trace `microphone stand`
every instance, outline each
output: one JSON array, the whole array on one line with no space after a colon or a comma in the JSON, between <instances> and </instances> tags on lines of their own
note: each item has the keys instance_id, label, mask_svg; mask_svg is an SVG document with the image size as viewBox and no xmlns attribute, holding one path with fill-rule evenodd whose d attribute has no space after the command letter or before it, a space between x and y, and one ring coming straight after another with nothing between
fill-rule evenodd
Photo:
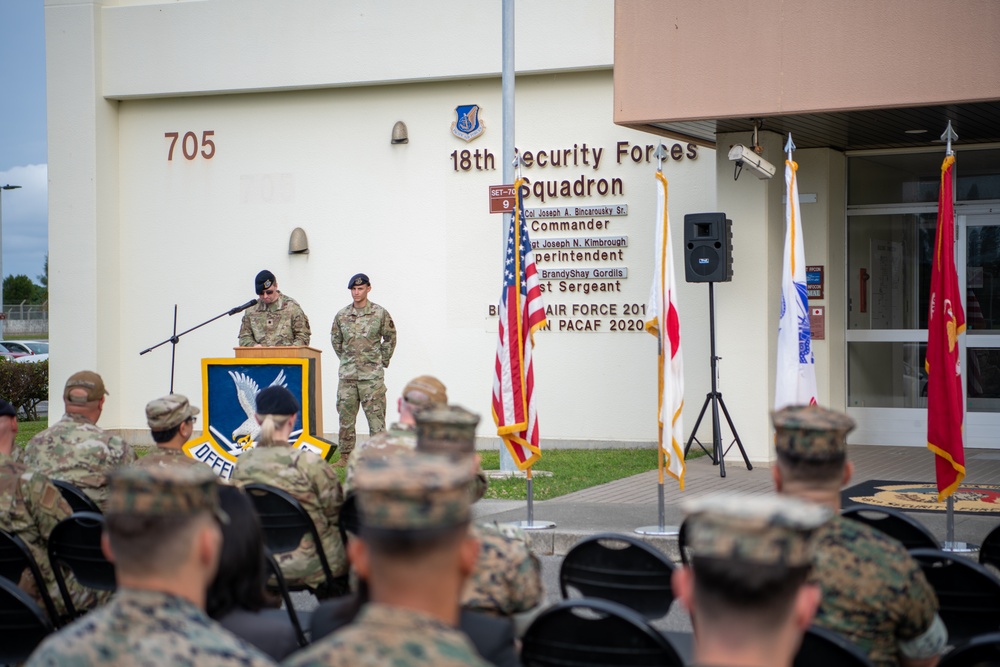
<instances>
[{"instance_id":1,"label":"microphone stand","mask_svg":"<svg viewBox=\"0 0 1000 667\"><path fill-rule=\"evenodd\" d=\"M255 299L245 304L235 307L178 334L177 331L177 304L174 305L174 313L173 332L172 336L140 352L139 355L141 356L169 342L172 344L171 353L170 386L170 393L174 393L174 380L176 347L181 337L226 315L231 316L249 308L256 304L257 300Z\"/></svg>"}]
</instances>

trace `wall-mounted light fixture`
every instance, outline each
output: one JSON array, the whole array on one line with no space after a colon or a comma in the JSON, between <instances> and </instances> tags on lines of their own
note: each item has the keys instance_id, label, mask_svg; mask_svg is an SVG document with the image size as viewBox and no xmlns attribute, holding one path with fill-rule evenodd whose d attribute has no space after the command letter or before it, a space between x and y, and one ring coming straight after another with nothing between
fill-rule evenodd
<instances>
[{"instance_id":1,"label":"wall-mounted light fixture","mask_svg":"<svg viewBox=\"0 0 1000 667\"><path fill-rule=\"evenodd\" d=\"M305 231L300 227L296 227L292 232L289 241L289 245L288 254L309 254L308 240Z\"/></svg>"},{"instance_id":2,"label":"wall-mounted light fixture","mask_svg":"<svg viewBox=\"0 0 1000 667\"><path fill-rule=\"evenodd\" d=\"M404 144L408 143L408 133L406 125L403 121L397 121L392 128L391 140L391 144Z\"/></svg>"}]
</instances>

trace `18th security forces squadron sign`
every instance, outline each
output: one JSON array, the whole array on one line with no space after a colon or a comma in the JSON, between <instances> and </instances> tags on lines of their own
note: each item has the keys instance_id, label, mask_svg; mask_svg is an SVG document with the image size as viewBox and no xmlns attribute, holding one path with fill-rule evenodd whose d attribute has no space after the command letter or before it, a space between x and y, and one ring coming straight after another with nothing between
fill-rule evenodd
<instances>
[{"instance_id":1,"label":"18th security forces squadron sign","mask_svg":"<svg viewBox=\"0 0 1000 667\"><path fill-rule=\"evenodd\" d=\"M202 437L185 444L183 448L187 455L208 465L223 479L231 478L238 457L256 445L261 430L255 419L256 394L267 386L283 386L289 389L299 402L301 409L289 440L291 446L312 451L325 458L330 454L331 444L313 436L309 421L312 411L308 359L242 359L202 359L203 405L205 430Z\"/></svg>"}]
</instances>

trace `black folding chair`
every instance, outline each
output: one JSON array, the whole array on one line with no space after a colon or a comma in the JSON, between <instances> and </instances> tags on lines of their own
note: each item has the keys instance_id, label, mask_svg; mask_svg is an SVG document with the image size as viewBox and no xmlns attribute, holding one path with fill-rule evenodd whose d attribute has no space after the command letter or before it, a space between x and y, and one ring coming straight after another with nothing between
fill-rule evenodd
<instances>
[{"instance_id":1,"label":"black folding chair","mask_svg":"<svg viewBox=\"0 0 1000 667\"><path fill-rule=\"evenodd\" d=\"M0 530L0 577L4 578L17 585L26 569L30 572L49 618L53 625L59 625L59 617L43 576L35 558L26 543L17 535Z\"/></svg>"},{"instance_id":2,"label":"black folding chair","mask_svg":"<svg viewBox=\"0 0 1000 667\"><path fill-rule=\"evenodd\" d=\"M1000 524L988 533L981 543L978 559L980 564L985 565L990 565L1000 570Z\"/></svg>"},{"instance_id":3,"label":"black folding chair","mask_svg":"<svg viewBox=\"0 0 1000 667\"><path fill-rule=\"evenodd\" d=\"M613 601L638 612L651 621L667 615L674 598L671 585L671 576L675 566L665 555L641 540L628 535L612 533L601 533L584 539L573 546L563 559L559 575L561 593L564 600L573 597L596 598Z\"/></svg>"},{"instance_id":4,"label":"black folding chair","mask_svg":"<svg viewBox=\"0 0 1000 667\"><path fill-rule=\"evenodd\" d=\"M951 650L942 657L937 667L1000 667L1000 632L994 632L974 637L962 645Z\"/></svg>"},{"instance_id":5,"label":"black folding chair","mask_svg":"<svg viewBox=\"0 0 1000 667\"><path fill-rule=\"evenodd\" d=\"M880 531L901 542L906 549L926 548L937 549L941 546L939 542L925 526L901 512L888 508L855 505L842 509L841 516L863 523Z\"/></svg>"},{"instance_id":6,"label":"black folding chair","mask_svg":"<svg viewBox=\"0 0 1000 667\"><path fill-rule=\"evenodd\" d=\"M965 558L936 549L915 549L910 551L911 556L919 563L926 578L938 597L939 614L949 632L949 644L958 645L979 635L1000 631L1000 579L981 565Z\"/></svg>"},{"instance_id":7,"label":"black folding chair","mask_svg":"<svg viewBox=\"0 0 1000 667\"><path fill-rule=\"evenodd\" d=\"M70 506L73 512L87 512L102 513L100 509L97 505L83 490L69 482L62 480L57 480L53 479L52 482L59 490L64 498Z\"/></svg>"},{"instance_id":8,"label":"black folding chair","mask_svg":"<svg viewBox=\"0 0 1000 667\"><path fill-rule=\"evenodd\" d=\"M528 628L524 636L521 656L523 664L527 667L643 666L680 667L685 664L678 652L662 634L650 625L649 621L639 613L622 605L606 600L581 598L562 601L540 613Z\"/></svg>"},{"instance_id":9,"label":"black folding chair","mask_svg":"<svg viewBox=\"0 0 1000 667\"><path fill-rule=\"evenodd\" d=\"M282 490L269 485L254 483L244 487L260 518L266 545L272 555L293 551L298 548L302 538L307 533L311 535L316 546L316 552L325 577L328 596L343 595L347 589L347 576L334 577L323 548L319 533L308 513L294 497ZM306 590L306 586L288 586L289 590Z\"/></svg>"},{"instance_id":10,"label":"black folding chair","mask_svg":"<svg viewBox=\"0 0 1000 667\"><path fill-rule=\"evenodd\" d=\"M106 591L116 591L116 582L113 564L106 559L101 548L101 536L104 524L104 515L91 512L78 512L60 522L53 530L49 537L48 544L49 560L67 611L68 617L72 619L81 615L87 610L76 610L61 569L63 565L69 568L77 582L85 587Z\"/></svg>"},{"instance_id":11,"label":"black folding chair","mask_svg":"<svg viewBox=\"0 0 1000 667\"><path fill-rule=\"evenodd\" d=\"M45 637L54 631L54 626L28 594L18 588L16 584L0 576L0 664L18 664L26 660Z\"/></svg>"},{"instance_id":12,"label":"black folding chair","mask_svg":"<svg viewBox=\"0 0 1000 667\"><path fill-rule=\"evenodd\" d=\"M266 556L266 563L271 575L273 575L277 583L277 587L282 599L292 625L295 631L298 642L301 647L307 646L309 642L304 633L297 613L295 609L286 583L283 575L276 561L269 552Z\"/></svg>"},{"instance_id":13,"label":"black folding chair","mask_svg":"<svg viewBox=\"0 0 1000 667\"><path fill-rule=\"evenodd\" d=\"M793 661L793 667L873 667L873 663L861 649L844 637L828 629L812 625L806 632L803 637L802 643Z\"/></svg>"}]
</instances>

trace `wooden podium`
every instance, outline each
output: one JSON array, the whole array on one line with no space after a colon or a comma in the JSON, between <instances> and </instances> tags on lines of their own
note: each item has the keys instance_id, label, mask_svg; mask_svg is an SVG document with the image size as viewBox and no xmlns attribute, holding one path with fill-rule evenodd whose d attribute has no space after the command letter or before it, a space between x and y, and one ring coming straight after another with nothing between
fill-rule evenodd
<instances>
[{"instance_id":1,"label":"wooden podium","mask_svg":"<svg viewBox=\"0 0 1000 667\"><path fill-rule=\"evenodd\" d=\"M308 346L283 346L279 347L234 347L235 358L254 359L307 359L309 366L309 384L308 391L311 397L309 419L310 435L322 439L324 435L323 423L321 357L322 351Z\"/></svg>"}]
</instances>

